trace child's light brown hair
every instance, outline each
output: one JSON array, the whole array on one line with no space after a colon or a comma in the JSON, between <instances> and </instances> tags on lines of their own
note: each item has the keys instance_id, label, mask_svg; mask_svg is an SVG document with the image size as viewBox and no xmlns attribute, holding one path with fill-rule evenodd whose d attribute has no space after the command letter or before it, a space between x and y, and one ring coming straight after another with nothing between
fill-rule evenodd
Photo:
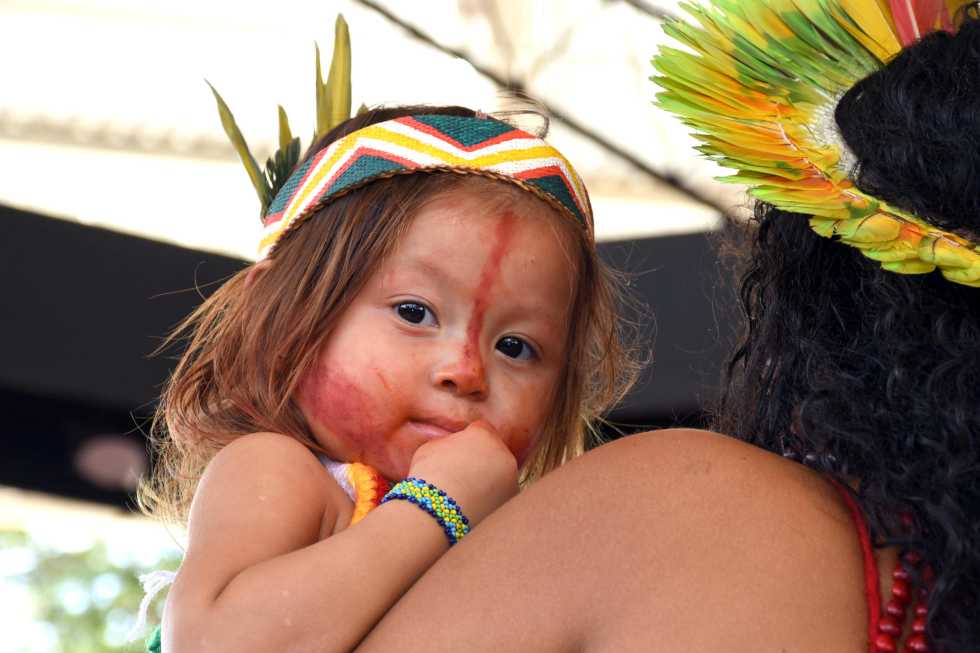
<instances>
[{"instance_id":1,"label":"child's light brown hair","mask_svg":"<svg viewBox=\"0 0 980 653\"><path fill-rule=\"evenodd\" d=\"M440 172L407 174L375 181L329 203L277 245L272 264L259 275L247 268L229 279L176 328L163 345L184 341L187 345L162 395L150 433L154 454L154 472L139 488L139 504L145 512L174 523L184 523L198 481L211 458L232 439L254 432L276 432L294 437L313 450L320 450L294 398L299 382L314 364L319 348L345 309L393 248L419 209L438 195L475 183L472 176ZM594 243L581 226L556 213L556 221L576 245L569 261L577 275L569 328L566 362L546 426L526 460L522 479L533 480L581 452L596 420L625 394L636 378L635 350L627 336L631 331L619 315L625 297L617 277L599 260ZM370 110L338 126L311 148L307 158L336 140L366 126L399 117L423 114L476 115L461 107L412 107ZM479 179L481 192L489 184L505 186L508 182ZM508 185L532 201L543 201Z\"/></svg>"}]
</instances>

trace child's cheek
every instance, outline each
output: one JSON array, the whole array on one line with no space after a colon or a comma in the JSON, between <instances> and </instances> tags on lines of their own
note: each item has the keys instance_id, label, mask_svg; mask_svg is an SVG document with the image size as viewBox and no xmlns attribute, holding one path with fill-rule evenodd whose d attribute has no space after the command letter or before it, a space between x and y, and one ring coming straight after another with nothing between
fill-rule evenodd
<instances>
[{"instance_id":1,"label":"child's cheek","mask_svg":"<svg viewBox=\"0 0 980 653\"><path fill-rule=\"evenodd\" d=\"M530 429L522 429L516 435L509 447L517 460L519 468L523 466L534 444L535 439Z\"/></svg>"},{"instance_id":2,"label":"child's cheek","mask_svg":"<svg viewBox=\"0 0 980 653\"><path fill-rule=\"evenodd\" d=\"M339 370L331 370L319 365L307 378L301 391L303 396L302 404L317 433L325 436L338 456L351 457L352 461L369 461L376 466L388 463L385 445L388 429L384 419L385 411L376 398L351 377ZM387 384L379 372L374 380Z\"/></svg>"},{"instance_id":3,"label":"child's cheek","mask_svg":"<svg viewBox=\"0 0 980 653\"><path fill-rule=\"evenodd\" d=\"M513 400L510 413L512 420L505 434L505 442L517 460L519 467L523 465L540 438L549 420L553 418L554 386L550 392L544 387L536 386L523 390Z\"/></svg>"}]
</instances>

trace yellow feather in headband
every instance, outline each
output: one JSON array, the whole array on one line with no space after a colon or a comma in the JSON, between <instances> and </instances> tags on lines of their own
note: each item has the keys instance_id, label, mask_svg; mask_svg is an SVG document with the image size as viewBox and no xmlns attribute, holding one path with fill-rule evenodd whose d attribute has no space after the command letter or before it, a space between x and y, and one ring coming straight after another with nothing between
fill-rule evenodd
<instances>
[{"instance_id":1,"label":"yellow feather in headband","mask_svg":"<svg viewBox=\"0 0 980 653\"><path fill-rule=\"evenodd\" d=\"M838 100L855 83L877 70L908 45L930 31L953 28L953 15L965 0L714 0L708 4L685 2L680 5L696 22L668 21L663 29L686 48L663 47L652 62L659 74L653 78L664 90L658 94L658 105L678 115L703 144L697 149L721 165L737 171L721 180L747 185L752 196L785 210L811 215L811 227L822 236L835 237L896 273L919 274L939 269L948 280L980 288L980 246L858 190L848 176L855 164L842 142L833 115Z\"/></svg>"}]
</instances>

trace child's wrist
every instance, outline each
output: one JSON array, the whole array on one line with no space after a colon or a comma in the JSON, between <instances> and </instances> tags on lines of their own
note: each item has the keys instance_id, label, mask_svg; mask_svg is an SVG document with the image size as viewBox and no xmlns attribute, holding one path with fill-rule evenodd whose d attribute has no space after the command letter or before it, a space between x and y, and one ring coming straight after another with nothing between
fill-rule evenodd
<instances>
[{"instance_id":1,"label":"child's wrist","mask_svg":"<svg viewBox=\"0 0 980 653\"><path fill-rule=\"evenodd\" d=\"M409 477L394 485L381 501L382 504L395 500L406 501L416 506L431 516L443 530L451 547L455 544L470 531L470 523L457 502L436 486L416 477Z\"/></svg>"}]
</instances>

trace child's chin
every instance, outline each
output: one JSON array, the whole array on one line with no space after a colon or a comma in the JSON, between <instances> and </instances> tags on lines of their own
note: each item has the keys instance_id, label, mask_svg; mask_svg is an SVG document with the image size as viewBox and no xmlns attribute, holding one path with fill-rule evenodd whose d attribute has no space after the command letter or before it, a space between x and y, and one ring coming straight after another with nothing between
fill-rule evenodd
<instances>
[{"instance_id":1,"label":"child's chin","mask_svg":"<svg viewBox=\"0 0 980 653\"><path fill-rule=\"evenodd\" d=\"M377 461L365 460L364 463L373 468L376 472L389 481L396 481L404 479L409 475L410 465L410 456L403 463L389 460L383 461Z\"/></svg>"}]
</instances>

